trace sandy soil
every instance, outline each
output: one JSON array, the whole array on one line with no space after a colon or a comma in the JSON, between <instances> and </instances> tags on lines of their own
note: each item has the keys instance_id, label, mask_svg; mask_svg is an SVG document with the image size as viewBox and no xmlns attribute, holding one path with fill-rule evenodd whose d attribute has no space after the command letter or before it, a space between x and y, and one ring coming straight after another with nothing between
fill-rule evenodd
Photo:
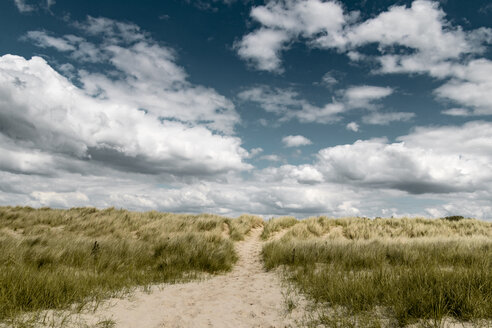
<instances>
[{"instance_id":1,"label":"sandy soil","mask_svg":"<svg viewBox=\"0 0 492 328\"><path fill-rule=\"evenodd\" d=\"M77 322L92 325L108 320L115 322L117 327L177 327L232 327L236 328L245 327L297 327L296 319L301 317L301 309L295 309L291 312L287 311L278 275L264 270L260 261L260 254L262 243L259 238L262 230L259 228L252 231L245 241L236 243L236 247L239 257L237 264L231 272L202 281L170 285L162 285L154 289L151 293L137 292L129 299L112 299L102 308L91 314L85 314L78 318Z\"/></svg>"}]
</instances>

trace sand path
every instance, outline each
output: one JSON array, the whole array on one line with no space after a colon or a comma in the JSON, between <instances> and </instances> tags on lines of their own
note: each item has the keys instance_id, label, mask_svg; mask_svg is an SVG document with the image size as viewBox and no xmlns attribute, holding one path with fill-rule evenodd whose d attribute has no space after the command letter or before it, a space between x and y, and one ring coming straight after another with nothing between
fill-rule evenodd
<instances>
[{"instance_id":1,"label":"sand path","mask_svg":"<svg viewBox=\"0 0 492 328\"><path fill-rule=\"evenodd\" d=\"M262 228L251 231L244 241L236 243L236 249L239 256L239 260L231 272L205 280L180 284L162 285L150 293L136 292L130 299L114 299L110 301L110 305L90 315L83 315L86 323L94 324L105 319L113 320L117 327L173 327L232 327L236 328L245 327L295 327L296 310L287 314L279 278L276 273L265 271L260 260L260 255L262 244L259 238Z\"/></svg>"}]
</instances>

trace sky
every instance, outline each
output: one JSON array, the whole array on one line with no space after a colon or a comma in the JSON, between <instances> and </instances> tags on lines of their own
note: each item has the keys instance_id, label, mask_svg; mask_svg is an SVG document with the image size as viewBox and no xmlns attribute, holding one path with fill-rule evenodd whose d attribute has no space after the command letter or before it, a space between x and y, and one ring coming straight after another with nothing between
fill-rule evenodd
<instances>
[{"instance_id":1,"label":"sky","mask_svg":"<svg viewBox=\"0 0 492 328\"><path fill-rule=\"evenodd\" d=\"M89 206L191 213L211 213L232 216L248 213L266 217L292 215L300 218L319 215L383 217L460 215L492 220L492 4L487 0L396 1L378 0L348 1L300 0L215 0L123 1L3 0L0 6L0 204L63 208Z\"/></svg>"}]
</instances>

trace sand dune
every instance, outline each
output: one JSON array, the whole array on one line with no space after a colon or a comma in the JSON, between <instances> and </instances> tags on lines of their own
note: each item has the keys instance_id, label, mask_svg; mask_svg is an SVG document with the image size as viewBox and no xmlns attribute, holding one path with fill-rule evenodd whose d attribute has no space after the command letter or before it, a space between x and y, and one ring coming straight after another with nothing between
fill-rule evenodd
<instances>
[{"instance_id":1,"label":"sand dune","mask_svg":"<svg viewBox=\"0 0 492 328\"><path fill-rule=\"evenodd\" d=\"M231 272L202 281L181 284L163 285L156 287L151 293L137 292L129 299L112 299L103 307L94 313L81 315L80 319L88 324L95 324L104 320L112 320L116 323L116 327L177 327L276 327L296 327L295 320L301 316L300 309L287 313L279 279L275 273L265 271L260 260L260 255L262 244L259 238L262 228L253 230L245 240L236 244L239 260Z\"/></svg>"}]
</instances>

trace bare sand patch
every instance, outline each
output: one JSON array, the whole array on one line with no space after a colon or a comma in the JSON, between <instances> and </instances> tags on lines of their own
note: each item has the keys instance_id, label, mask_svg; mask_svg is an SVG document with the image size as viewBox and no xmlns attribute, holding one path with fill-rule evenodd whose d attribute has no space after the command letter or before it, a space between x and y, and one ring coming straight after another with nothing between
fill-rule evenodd
<instances>
[{"instance_id":1,"label":"bare sand patch","mask_svg":"<svg viewBox=\"0 0 492 328\"><path fill-rule=\"evenodd\" d=\"M83 322L89 326L108 320L115 323L117 327L219 327L232 327L236 328L245 327L297 327L296 320L302 316L300 308L287 311L279 277L275 272L266 272L263 267L260 258L262 243L259 238L262 229L258 228L251 231L244 241L236 242L236 249L239 256L239 260L231 272L204 280L180 284L165 284L154 287L150 293L140 291L125 299L112 299L92 314L82 314L76 321L79 325Z\"/></svg>"}]
</instances>

